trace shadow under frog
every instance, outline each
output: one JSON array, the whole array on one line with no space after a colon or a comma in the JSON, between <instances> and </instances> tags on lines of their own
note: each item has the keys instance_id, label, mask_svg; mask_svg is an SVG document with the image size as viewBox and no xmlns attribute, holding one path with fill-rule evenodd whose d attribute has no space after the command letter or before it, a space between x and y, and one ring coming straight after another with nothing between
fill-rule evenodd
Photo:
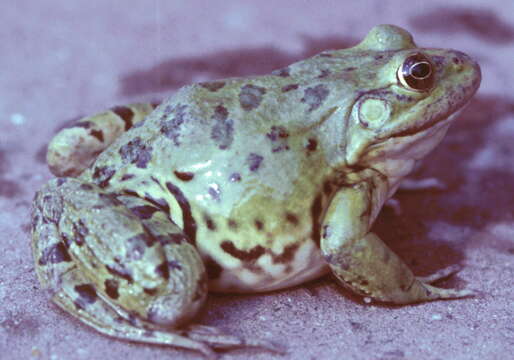
<instances>
[{"instance_id":1,"label":"shadow under frog","mask_svg":"<svg viewBox=\"0 0 514 360\"><path fill-rule=\"evenodd\" d=\"M210 79L255 75L268 73L294 62L308 57L327 49L337 49L346 48L358 42L355 40L332 36L318 38L303 36L304 44L304 50L294 54L288 53L273 46L265 46L254 48L242 48L230 50L222 50L208 54L175 58L163 61L149 68L136 71L122 76L120 92L124 95L135 95L144 93L176 89L192 82L200 75L204 75Z\"/></svg>"}]
</instances>

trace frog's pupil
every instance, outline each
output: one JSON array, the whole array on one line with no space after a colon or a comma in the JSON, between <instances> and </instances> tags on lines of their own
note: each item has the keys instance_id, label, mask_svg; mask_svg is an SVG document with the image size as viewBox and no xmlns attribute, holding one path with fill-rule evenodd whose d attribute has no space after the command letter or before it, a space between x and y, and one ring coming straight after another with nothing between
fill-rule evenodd
<instances>
[{"instance_id":1,"label":"frog's pupil","mask_svg":"<svg viewBox=\"0 0 514 360\"><path fill-rule=\"evenodd\" d=\"M431 72L430 66L428 63L424 62L420 62L413 65L410 70L411 75L415 78L419 79L423 79L429 76Z\"/></svg>"}]
</instances>

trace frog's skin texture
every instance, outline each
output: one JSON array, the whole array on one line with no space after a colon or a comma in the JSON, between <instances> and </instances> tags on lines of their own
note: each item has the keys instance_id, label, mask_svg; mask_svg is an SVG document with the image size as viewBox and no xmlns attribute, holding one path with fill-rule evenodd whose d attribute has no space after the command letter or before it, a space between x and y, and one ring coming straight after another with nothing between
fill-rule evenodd
<instances>
[{"instance_id":1,"label":"frog's skin texture","mask_svg":"<svg viewBox=\"0 0 514 360\"><path fill-rule=\"evenodd\" d=\"M202 305L208 290L220 292L261 292L290 287L332 271L341 284L362 295L379 301L403 304L471 295L467 290L440 289L427 284L455 271L447 268L427 278L418 278L370 229L384 202L390 198L413 166L441 141L454 115L476 91L481 80L479 66L465 54L451 50L417 48L408 32L395 26L385 25L374 27L365 39L353 48L325 52L267 75L249 78L235 78L187 86L157 107L145 104L122 107L79 121L75 126L61 131L49 145L48 160L51 170L58 176L37 192L33 209L33 251L39 281L61 308L105 334L131 340L192 348L214 357L212 349L248 345L274 348L270 343L224 335L213 328L187 324Z\"/></svg>"}]
</instances>

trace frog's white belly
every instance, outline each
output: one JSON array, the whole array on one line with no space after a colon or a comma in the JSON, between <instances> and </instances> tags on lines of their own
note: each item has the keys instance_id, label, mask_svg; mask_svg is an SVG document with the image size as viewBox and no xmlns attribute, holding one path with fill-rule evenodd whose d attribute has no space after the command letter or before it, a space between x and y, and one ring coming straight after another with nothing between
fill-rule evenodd
<instances>
[{"instance_id":1,"label":"frog's white belly","mask_svg":"<svg viewBox=\"0 0 514 360\"><path fill-rule=\"evenodd\" d=\"M233 293L242 293L263 292L287 288L293 286L315 279L327 273L329 269L318 247L310 238L298 244L295 252L287 262L276 263L270 253L265 253L253 262L238 261L238 264L223 264L216 278L210 278L209 283L209 290L214 292ZM212 265L212 261L207 258L206 263L207 268ZM206 259L205 255L202 251L203 258Z\"/></svg>"}]
</instances>

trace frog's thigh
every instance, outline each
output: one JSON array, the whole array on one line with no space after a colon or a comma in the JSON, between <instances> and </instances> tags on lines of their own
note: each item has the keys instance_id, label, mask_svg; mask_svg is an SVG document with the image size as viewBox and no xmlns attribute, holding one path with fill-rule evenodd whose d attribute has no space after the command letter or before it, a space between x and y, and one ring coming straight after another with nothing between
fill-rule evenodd
<instances>
[{"instance_id":1,"label":"frog's thigh","mask_svg":"<svg viewBox=\"0 0 514 360\"><path fill-rule=\"evenodd\" d=\"M52 173L57 176L71 176L75 177L92 164L98 155L113 142L116 138L129 129L135 124L145 118L156 106L152 104L134 104L130 105L116 107L102 113L80 119L75 123L59 132L49 143L47 155L47 162Z\"/></svg>"},{"instance_id":2,"label":"frog's thigh","mask_svg":"<svg viewBox=\"0 0 514 360\"><path fill-rule=\"evenodd\" d=\"M87 263L93 261L91 257L81 257L77 245L81 248L100 249L91 244L92 236L111 241L113 231L129 234L131 230L123 228L124 223L106 224L90 216L95 208L99 215L112 221L121 217L109 216L106 212L126 212L134 224L140 220L123 203L112 196L104 193L93 185L84 183L76 179L53 179L37 193L33 208L33 235L32 244L37 273L42 285L50 291L54 302L71 315L102 333L113 337L135 341L176 346L199 351L213 358L214 354L207 343L188 338L187 332L183 337L179 330L168 329L140 317L125 302L131 293L122 286L137 287L136 282L114 279L116 272L110 280L118 284L113 298L113 289L104 289L101 279L96 278L86 269ZM205 298L207 290L201 259L194 248L186 242L184 236L179 229L155 208L151 209L143 200L135 198L128 204L149 207L130 209L140 216L145 225L133 228L145 229L158 241L151 247L162 246L167 260L164 264L170 266L169 270L162 269L161 273L169 273L169 291L157 296L151 305L160 304L152 314L157 320L176 316L187 319L192 317ZM184 266L180 274L171 272L180 264ZM69 233L69 224L80 224L80 227L72 226L76 233ZM101 275L102 269L96 264L97 273ZM168 292L172 292L176 296L168 296ZM199 268L195 268L194 259L197 263ZM128 274L118 273L122 277Z\"/></svg>"},{"instance_id":3,"label":"frog's thigh","mask_svg":"<svg viewBox=\"0 0 514 360\"><path fill-rule=\"evenodd\" d=\"M470 295L469 291L463 290L439 289L426 283L434 281L438 277L431 277L424 279L416 278L404 262L393 252L388 248L376 234L369 232L369 209L370 205L369 192L361 188L349 188L340 191L334 198L330 205L324 220L321 247L324 256L337 278L345 285L357 293L382 301L404 304L444 298L456 298ZM448 272L442 271L439 275L448 275Z\"/></svg>"}]
</instances>

